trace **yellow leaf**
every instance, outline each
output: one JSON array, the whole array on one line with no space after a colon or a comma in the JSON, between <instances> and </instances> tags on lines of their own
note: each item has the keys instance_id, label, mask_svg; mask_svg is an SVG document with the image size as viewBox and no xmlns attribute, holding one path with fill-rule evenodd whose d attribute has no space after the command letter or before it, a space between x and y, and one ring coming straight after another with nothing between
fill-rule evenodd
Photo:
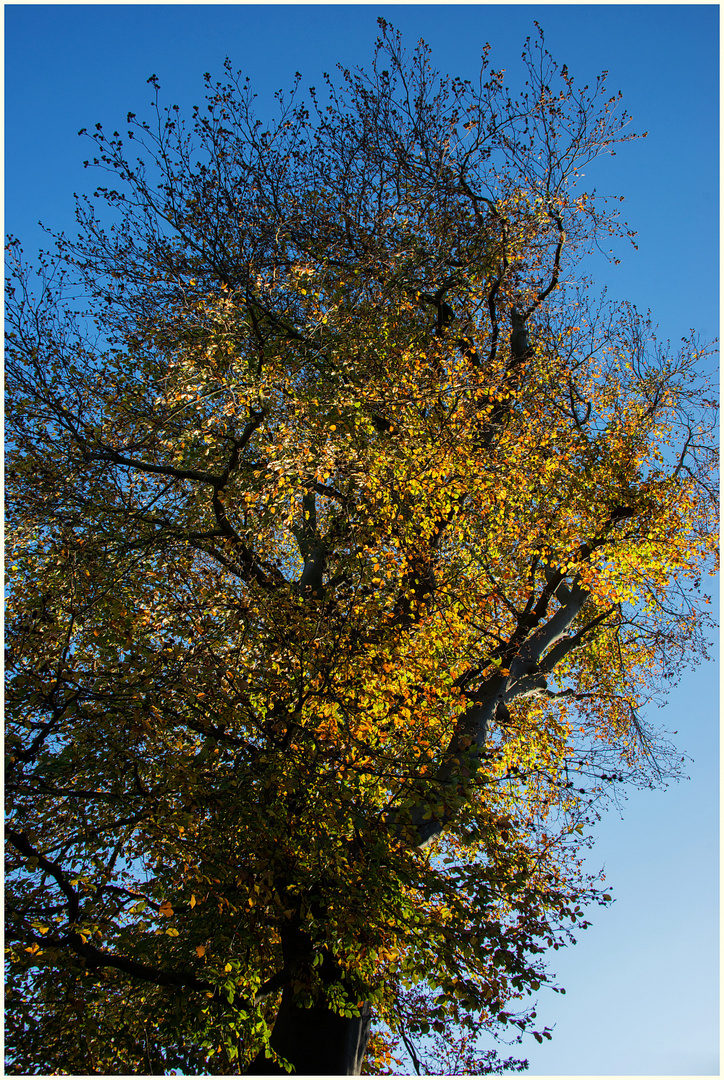
<instances>
[{"instance_id":1,"label":"yellow leaf","mask_svg":"<svg viewBox=\"0 0 724 1080\"><path fill-rule=\"evenodd\" d=\"M190 899L189 906L193 909L196 905L196 899L194 894L192 894Z\"/></svg>"},{"instance_id":2,"label":"yellow leaf","mask_svg":"<svg viewBox=\"0 0 724 1080\"><path fill-rule=\"evenodd\" d=\"M165 900L160 906L158 910L159 914L164 915L162 916L170 917L174 915L173 909L169 901Z\"/></svg>"},{"instance_id":3,"label":"yellow leaf","mask_svg":"<svg viewBox=\"0 0 724 1080\"><path fill-rule=\"evenodd\" d=\"M198 958L202 958L205 954L205 947L202 945L197 945L195 949Z\"/></svg>"}]
</instances>

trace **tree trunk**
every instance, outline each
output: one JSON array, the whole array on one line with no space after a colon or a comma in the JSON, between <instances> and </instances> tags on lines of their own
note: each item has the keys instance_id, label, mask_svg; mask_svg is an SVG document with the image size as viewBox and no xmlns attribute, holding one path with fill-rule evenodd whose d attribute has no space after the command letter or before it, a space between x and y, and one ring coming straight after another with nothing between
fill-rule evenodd
<instances>
[{"instance_id":1,"label":"tree trunk","mask_svg":"<svg viewBox=\"0 0 724 1080\"><path fill-rule=\"evenodd\" d=\"M340 1075L360 1075L370 1033L371 1008L366 1002L359 1017L346 1018L338 1015L321 1003L307 1009L294 1005L292 990L285 989L272 1033L271 1044L274 1050L293 1064L293 1074ZM255 1075L284 1075L285 1069L266 1058L263 1050L250 1065L248 1073Z\"/></svg>"},{"instance_id":2,"label":"tree trunk","mask_svg":"<svg viewBox=\"0 0 724 1080\"><path fill-rule=\"evenodd\" d=\"M370 1035L372 1009L366 1001L357 1017L343 1017L329 1008L323 992L313 1007L303 1008L298 1004L291 986L287 985L284 989L270 1040L271 1047L293 1065L293 1074L360 1075ZM284 965L297 976L309 971L314 955L314 949L307 934L295 923L284 928L281 933ZM343 981L343 974L331 953L325 950L318 974L324 987ZM261 1051L249 1066L248 1073L258 1075L286 1075L285 1069L273 1062Z\"/></svg>"}]
</instances>

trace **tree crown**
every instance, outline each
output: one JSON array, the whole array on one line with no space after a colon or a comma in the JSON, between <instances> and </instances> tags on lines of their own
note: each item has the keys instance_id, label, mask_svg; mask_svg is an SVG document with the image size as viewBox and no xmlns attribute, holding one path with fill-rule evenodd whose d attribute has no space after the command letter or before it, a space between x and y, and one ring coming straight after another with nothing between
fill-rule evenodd
<instances>
[{"instance_id":1,"label":"tree crown","mask_svg":"<svg viewBox=\"0 0 724 1080\"><path fill-rule=\"evenodd\" d=\"M395 1034L410 1050L413 1033L459 1029L457 1066L495 1067L468 1049L479 1029L535 1029L535 1010L519 1003L548 979L541 953L568 939L596 891L581 869L580 844L601 800L616 782L652 783L673 766L642 712L685 663L705 651L706 616L700 578L715 557L713 401L700 373L705 350L692 338L673 355L631 305L595 299L574 268L593 244L628 231L596 196L581 189L580 169L630 136L602 80L582 91L536 40L527 46L528 88L513 99L485 55L479 83L438 78L422 45L409 57L385 22L370 73L342 71L339 86L326 76L327 104L280 95L278 120L267 127L253 117L251 89L228 69L187 129L173 107L146 124L129 115L127 143L96 128L96 164L117 184L78 204L79 232L28 273L12 240L7 371L9 629L7 761L12 1071L56 1067L77 1071L239 1070L265 1045L282 991L304 1006L322 998L344 1016L370 1001L389 1034L374 1036L371 1070L388 1068Z\"/></svg>"}]
</instances>

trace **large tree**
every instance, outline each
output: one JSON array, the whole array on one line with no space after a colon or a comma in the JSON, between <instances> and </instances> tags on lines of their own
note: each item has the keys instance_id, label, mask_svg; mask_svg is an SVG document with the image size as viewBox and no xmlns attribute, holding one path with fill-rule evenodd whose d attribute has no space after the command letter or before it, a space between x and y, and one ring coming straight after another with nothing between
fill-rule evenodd
<instances>
[{"instance_id":1,"label":"large tree","mask_svg":"<svg viewBox=\"0 0 724 1080\"><path fill-rule=\"evenodd\" d=\"M598 299L574 268L590 247L624 231L605 204L581 188L580 169L627 137L617 99L578 87L537 41L527 46L528 86L514 99L486 59L478 82L438 79L422 45L408 58L385 23L370 74L344 72L307 106L281 94L278 120L267 128L253 117L251 89L228 69L190 125L158 105L152 125L129 115L127 142L96 127L94 161L113 181L77 206L79 229L30 270L11 239L7 356L7 816L8 1072L86 1073L317 1072L388 1071L405 1052L417 1070L491 1071L501 1064L475 1048L478 1033L537 1031L529 996L550 980L542 959L585 922L584 903L608 900L581 871L580 846L602 798L620 782L651 783L668 767L666 748L648 728L642 709L706 645L701 575L712 563L715 502L711 408L694 339L672 354L631 306Z\"/></svg>"}]
</instances>

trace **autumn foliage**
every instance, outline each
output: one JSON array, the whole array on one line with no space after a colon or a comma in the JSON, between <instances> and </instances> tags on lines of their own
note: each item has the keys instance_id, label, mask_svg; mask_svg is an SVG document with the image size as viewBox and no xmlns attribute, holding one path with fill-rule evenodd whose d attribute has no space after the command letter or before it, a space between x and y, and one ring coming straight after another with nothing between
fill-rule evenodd
<instances>
[{"instance_id":1,"label":"autumn foliage","mask_svg":"<svg viewBox=\"0 0 724 1080\"><path fill-rule=\"evenodd\" d=\"M173 107L148 125L129 115L127 141L95 131L95 162L114 183L78 205L79 230L30 271L12 240L7 353L7 825L8 1072L225 1074L274 1068L277 1055L301 1071L333 1071L293 1034L299 1016L330 1034L342 1062L371 1071L489 1072L501 1066L477 1035L533 1033L542 1040L531 995L552 980L543 959L585 923L585 903L608 900L580 870L580 848L601 801L619 782L653 783L671 764L646 719L646 706L705 648L706 606L700 579L713 566L716 503L711 398L694 338L672 353L631 305L603 301L573 270L592 245L624 233L611 209L582 189L579 169L627 137L616 98L579 88L536 41L526 49L530 86L514 100L485 57L481 83L437 79L423 45L409 59L385 24L370 74L344 72L326 101L280 97L278 121L267 129L252 116L250 90L229 71L187 129Z\"/></svg>"}]
</instances>

